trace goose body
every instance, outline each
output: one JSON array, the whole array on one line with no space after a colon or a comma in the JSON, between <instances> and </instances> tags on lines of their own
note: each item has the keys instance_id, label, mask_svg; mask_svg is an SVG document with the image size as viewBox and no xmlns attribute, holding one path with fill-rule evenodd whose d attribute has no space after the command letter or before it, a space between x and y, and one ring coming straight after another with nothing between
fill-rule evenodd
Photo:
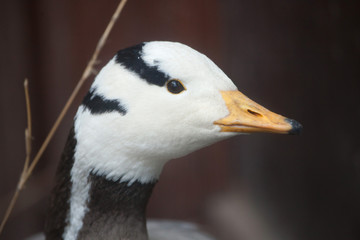
<instances>
[{"instance_id":1,"label":"goose body","mask_svg":"<svg viewBox=\"0 0 360 240\"><path fill-rule=\"evenodd\" d=\"M147 203L164 165L168 160L180 157L216 142L241 133L258 132L297 133L301 128L301 124L271 112L252 101L239 92L231 80L209 59L204 55L183 44L171 42L147 42L119 51L99 73L78 110L63 153L56 177L56 185L51 197L48 217L45 226L46 239L64 239L68 240L89 239L104 239L155 240L168 239L177 240L193 239L203 240L212 238L196 231L194 225L174 222L149 222L147 227L145 216Z\"/></svg>"}]
</instances>

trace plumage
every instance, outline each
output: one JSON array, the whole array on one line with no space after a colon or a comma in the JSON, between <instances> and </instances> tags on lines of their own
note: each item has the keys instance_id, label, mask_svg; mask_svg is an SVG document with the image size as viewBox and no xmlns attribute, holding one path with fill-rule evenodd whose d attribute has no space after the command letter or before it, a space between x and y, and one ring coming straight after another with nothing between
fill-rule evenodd
<instances>
[{"instance_id":1,"label":"plumage","mask_svg":"<svg viewBox=\"0 0 360 240\"><path fill-rule=\"evenodd\" d=\"M145 240L149 237L153 240L171 239L176 240L194 239L203 240L212 238L198 231L194 224L180 222L150 222L146 224L145 213L148 200L165 163L171 159L181 157L201 148L243 132L259 132L298 133L302 127L298 123L271 112L252 101L239 92L231 80L209 59L204 55L183 44L170 42L147 42L119 51L99 73L78 110L57 172L56 183L50 202L49 215L46 222L45 231L46 239L116 239Z\"/></svg>"}]
</instances>

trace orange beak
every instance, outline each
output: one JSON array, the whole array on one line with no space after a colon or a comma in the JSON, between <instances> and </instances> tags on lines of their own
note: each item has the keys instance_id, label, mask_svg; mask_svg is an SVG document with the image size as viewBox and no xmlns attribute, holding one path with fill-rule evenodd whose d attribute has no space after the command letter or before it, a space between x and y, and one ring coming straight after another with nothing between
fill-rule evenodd
<instances>
[{"instance_id":1,"label":"orange beak","mask_svg":"<svg viewBox=\"0 0 360 240\"><path fill-rule=\"evenodd\" d=\"M245 96L245 95L238 91L221 91L222 96L228 109L230 114L224 118L215 121L214 124L219 125L222 132L240 132L244 133L263 132L286 134L299 134L302 129L302 125L296 121L272 112L263 107Z\"/></svg>"}]
</instances>

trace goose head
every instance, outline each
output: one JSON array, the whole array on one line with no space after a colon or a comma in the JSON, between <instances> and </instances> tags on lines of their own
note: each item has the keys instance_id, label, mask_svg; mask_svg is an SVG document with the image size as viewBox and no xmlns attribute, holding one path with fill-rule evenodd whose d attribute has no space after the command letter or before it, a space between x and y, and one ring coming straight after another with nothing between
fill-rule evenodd
<instances>
[{"instance_id":1,"label":"goose head","mask_svg":"<svg viewBox=\"0 0 360 240\"><path fill-rule=\"evenodd\" d=\"M73 129L70 133L57 174L57 182L50 201L50 207L45 229L47 239L148 239L145 221L146 204L165 163L169 160L180 157L216 142L242 133L267 132L297 134L301 129L301 125L295 121L276 114L255 103L240 92L230 79L206 56L180 43L166 42L147 42L119 51L99 73L79 108L75 117Z\"/></svg>"},{"instance_id":2,"label":"goose head","mask_svg":"<svg viewBox=\"0 0 360 240\"><path fill-rule=\"evenodd\" d=\"M147 183L157 180L164 164L171 159L178 158L216 142L242 133L263 132L286 133L298 133L301 128L300 124L270 111L251 100L241 93L227 75L206 56L187 46L179 43L159 41L144 43L119 51L113 59L100 71L78 111L75 120L75 136L77 140L74 165L78 165L83 169L90 170L107 178L116 181L122 181Z\"/></svg>"}]
</instances>

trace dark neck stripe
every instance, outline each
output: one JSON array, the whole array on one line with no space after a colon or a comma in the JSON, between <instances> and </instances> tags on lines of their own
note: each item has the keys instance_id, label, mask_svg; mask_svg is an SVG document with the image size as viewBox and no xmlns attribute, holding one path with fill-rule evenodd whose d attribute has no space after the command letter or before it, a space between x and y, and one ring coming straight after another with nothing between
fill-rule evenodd
<instances>
[{"instance_id":1,"label":"dark neck stripe","mask_svg":"<svg viewBox=\"0 0 360 240\"><path fill-rule=\"evenodd\" d=\"M148 183L144 184L137 181L132 183L108 180L104 176L98 175L93 172L89 172L88 179L88 184L90 184L89 197L87 203L88 210L83 219L83 224L78 234L77 240L84 239L120 239L143 240L148 239L146 224L146 207L156 182ZM45 234L47 240L62 239L66 227L70 224L69 214L72 183L71 178L71 172L74 162L74 155L77 143L74 132L74 128L72 128L69 135L56 176L56 184L53 190L50 200L50 204L45 225Z\"/></svg>"},{"instance_id":2,"label":"dark neck stripe","mask_svg":"<svg viewBox=\"0 0 360 240\"><path fill-rule=\"evenodd\" d=\"M99 114L117 111L118 112L122 115L125 115L127 112L126 108L117 100L110 100L101 95L96 93L96 89L91 89L87 94L84 99L82 105L89 109L92 114Z\"/></svg>"},{"instance_id":3,"label":"dark neck stripe","mask_svg":"<svg viewBox=\"0 0 360 240\"><path fill-rule=\"evenodd\" d=\"M83 226L79 232L78 239L130 239L134 240L147 239L146 219L145 214L148 201L155 183L143 184L139 182L135 182L129 185L129 182L121 182L109 180L102 176L91 173L89 176L89 182L91 185L89 193L88 210L83 220Z\"/></svg>"},{"instance_id":4,"label":"dark neck stripe","mask_svg":"<svg viewBox=\"0 0 360 240\"><path fill-rule=\"evenodd\" d=\"M141 79L146 80L149 84L153 84L159 86L164 86L165 84L170 78L167 74L159 70L157 66L150 66L146 64L142 58L143 51L143 47L146 43L143 43L118 51L116 55L115 61L123 66L127 69L137 74Z\"/></svg>"},{"instance_id":5,"label":"dark neck stripe","mask_svg":"<svg viewBox=\"0 0 360 240\"><path fill-rule=\"evenodd\" d=\"M71 189L72 185L70 172L73 166L74 160L74 153L77 142L74 133L74 127L72 127L68 138L57 170L56 177L56 184L52 192L50 199L49 207L45 224L45 231L46 239L49 240L61 239L64 232L65 228L68 224L67 216L69 212L70 208L70 204L69 200L71 195Z\"/></svg>"}]
</instances>

